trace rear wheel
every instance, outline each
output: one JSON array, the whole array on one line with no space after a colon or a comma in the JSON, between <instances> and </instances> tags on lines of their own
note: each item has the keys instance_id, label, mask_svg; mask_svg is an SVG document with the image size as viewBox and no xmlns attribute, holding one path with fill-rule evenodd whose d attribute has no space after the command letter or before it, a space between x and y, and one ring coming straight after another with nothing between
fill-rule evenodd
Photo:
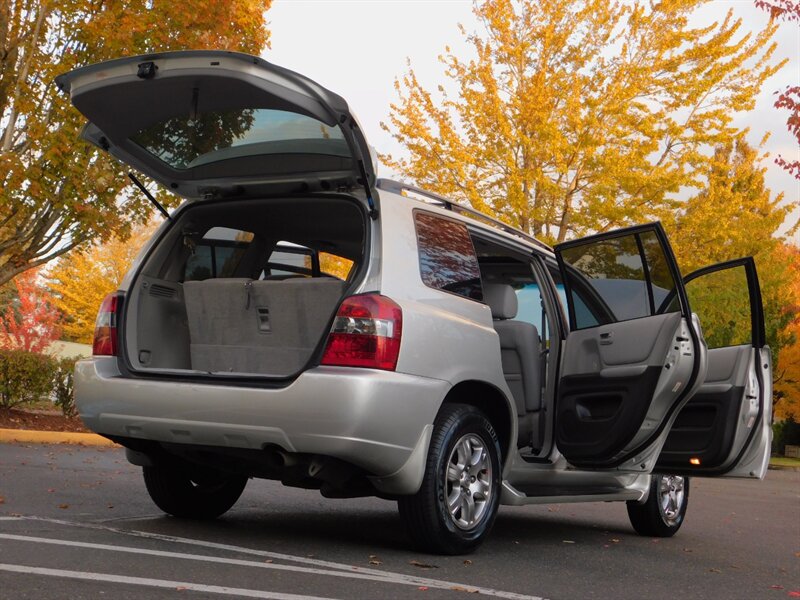
<instances>
[{"instance_id":1,"label":"rear wheel","mask_svg":"<svg viewBox=\"0 0 800 600\"><path fill-rule=\"evenodd\" d=\"M632 501L627 502L627 510L632 525L639 535L653 537L672 537L682 525L688 507L689 491L689 477L666 475L652 475L649 494L647 499L643 504Z\"/></svg>"},{"instance_id":2,"label":"rear wheel","mask_svg":"<svg viewBox=\"0 0 800 600\"><path fill-rule=\"evenodd\" d=\"M176 517L195 519L213 519L223 514L234 505L244 490L247 480L244 476L230 475L208 470L188 473L178 469L159 466L145 467L143 469L144 480L149 494L154 503L163 511Z\"/></svg>"},{"instance_id":3,"label":"rear wheel","mask_svg":"<svg viewBox=\"0 0 800 600\"><path fill-rule=\"evenodd\" d=\"M445 554L464 554L472 551L486 538L493 524L498 509L500 490L500 450L497 436L490 422L480 410L468 405L454 404L444 406L435 422L423 482L417 494L403 497L398 501L399 511L409 536L419 549L429 552Z\"/></svg>"}]
</instances>

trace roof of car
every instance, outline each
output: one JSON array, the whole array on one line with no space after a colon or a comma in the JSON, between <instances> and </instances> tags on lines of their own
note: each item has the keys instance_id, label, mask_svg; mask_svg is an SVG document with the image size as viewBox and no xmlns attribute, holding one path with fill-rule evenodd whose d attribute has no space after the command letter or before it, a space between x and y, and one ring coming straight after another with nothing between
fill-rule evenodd
<instances>
[{"instance_id":1,"label":"roof of car","mask_svg":"<svg viewBox=\"0 0 800 600\"><path fill-rule=\"evenodd\" d=\"M465 221L491 228L506 238L518 242L523 242L551 254L553 253L553 248L540 240L521 230L505 223L487 214L464 205L445 197L412 185L388 179L377 179L377 190L394 193L403 196L409 200L425 206L437 208L449 211L461 217L466 217Z\"/></svg>"}]
</instances>

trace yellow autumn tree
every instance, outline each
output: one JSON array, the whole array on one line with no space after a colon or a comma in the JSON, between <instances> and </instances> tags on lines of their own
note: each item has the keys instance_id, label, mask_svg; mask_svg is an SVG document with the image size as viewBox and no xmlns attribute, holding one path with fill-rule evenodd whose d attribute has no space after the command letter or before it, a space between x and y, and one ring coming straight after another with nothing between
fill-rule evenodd
<instances>
[{"instance_id":1,"label":"yellow autumn tree","mask_svg":"<svg viewBox=\"0 0 800 600\"><path fill-rule=\"evenodd\" d=\"M57 261L48 275L48 286L53 294L53 304L62 314L62 336L64 340L86 343L92 342L96 316L100 305L105 296L116 289L138 253L153 233L156 225L146 224L135 228L128 238L115 237L106 242L73 252Z\"/></svg>"},{"instance_id":2,"label":"yellow autumn tree","mask_svg":"<svg viewBox=\"0 0 800 600\"><path fill-rule=\"evenodd\" d=\"M770 157L759 149L751 147L742 137L734 141L719 145L698 172L698 179L702 184L702 190L682 203L666 225L681 269L684 274L705 266L745 256L754 256L758 270L764 310L767 343L772 349L776 382L772 401L778 403L789 394L789 387L780 391L778 384L782 379L787 383L800 379L786 354L797 351L791 349L796 339L797 309L800 304L800 267L796 264L798 257L779 230L794 209L800 207L798 198L786 202L782 194L773 195L765 185L766 163ZM708 333L718 327L724 329L727 323L703 323ZM790 224L788 233L794 232L799 224Z\"/></svg>"},{"instance_id":3,"label":"yellow autumn tree","mask_svg":"<svg viewBox=\"0 0 800 600\"><path fill-rule=\"evenodd\" d=\"M122 56L183 49L212 49L235 50L259 54L270 41L264 15L272 0L100 0L1 0L0 5L0 284L8 281L18 273L44 263L96 238L106 239L117 233L125 235L131 223L142 222L153 209L139 193L119 194L128 183L123 166L77 138L85 120L52 83L56 76L77 67Z\"/></svg>"},{"instance_id":4,"label":"yellow autumn tree","mask_svg":"<svg viewBox=\"0 0 800 600\"><path fill-rule=\"evenodd\" d=\"M677 204L675 194L683 188L699 187L698 175L712 147L729 142L738 134L731 123L736 112L751 109L763 82L784 63L772 63L774 24L757 33L746 33L731 11L721 14L719 21L703 28L690 25L692 14L706 0L683 0L612 2L605 0L488 0L475 3L474 11L483 27L481 33L462 32L471 46L473 57L458 57L447 48L442 58L447 82L431 92L411 69L396 83L399 99L392 104L388 123L381 124L406 149L403 156L383 155L382 160L391 168L431 190L463 200L545 240L554 241L650 219L669 220Z\"/></svg>"}]
</instances>

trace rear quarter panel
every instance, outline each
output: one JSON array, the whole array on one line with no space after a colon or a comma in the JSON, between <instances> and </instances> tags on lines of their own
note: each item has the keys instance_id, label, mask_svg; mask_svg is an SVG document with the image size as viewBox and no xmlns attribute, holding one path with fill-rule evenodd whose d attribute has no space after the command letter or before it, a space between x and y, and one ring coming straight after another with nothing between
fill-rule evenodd
<instances>
[{"instance_id":1,"label":"rear quarter panel","mask_svg":"<svg viewBox=\"0 0 800 600\"><path fill-rule=\"evenodd\" d=\"M395 300L403 308L403 332L397 371L447 381L452 385L469 380L479 380L493 385L503 392L510 410L509 399L511 395L502 373L499 339L493 327L490 307L482 303L429 287L422 282L418 259L418 246L413 213L414 209L430 211L452 219L450 214L433 207L428 207L398 195L381 193L381 212L383 242L380 287L381 293Z\"/></svg>"}]
</instances>

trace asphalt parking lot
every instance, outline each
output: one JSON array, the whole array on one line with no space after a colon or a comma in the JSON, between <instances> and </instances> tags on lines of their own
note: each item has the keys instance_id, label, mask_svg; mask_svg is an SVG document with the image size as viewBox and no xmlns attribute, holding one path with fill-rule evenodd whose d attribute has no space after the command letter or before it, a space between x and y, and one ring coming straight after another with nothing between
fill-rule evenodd
<instances>
[{"instance_id":1,"label":"asphalt parking lot","mask_svg":"<svg viewBox=\"0 0 800 600\"><path fill-rule=\"evenodd\" d=\"M468 593L495 598L713 598L740 599L800 597L800 472L770 471L764 482L725 480L693 480L689 512L683 528L673 539L647 539L634 535L622 504L580 504L516 508L502 507L491 540L470 557L444 557L419 554L409 549L393 503L375 499L327 500L312 491L290 489L273 482L252 481L234 509L217 521L196 524L163 516L149 501L138 469L129 465L119 449L9 444L0 448L0 598L218 598L226 596L294 600L305 598L458 598Z\"/></svg>"}]
</instances>

